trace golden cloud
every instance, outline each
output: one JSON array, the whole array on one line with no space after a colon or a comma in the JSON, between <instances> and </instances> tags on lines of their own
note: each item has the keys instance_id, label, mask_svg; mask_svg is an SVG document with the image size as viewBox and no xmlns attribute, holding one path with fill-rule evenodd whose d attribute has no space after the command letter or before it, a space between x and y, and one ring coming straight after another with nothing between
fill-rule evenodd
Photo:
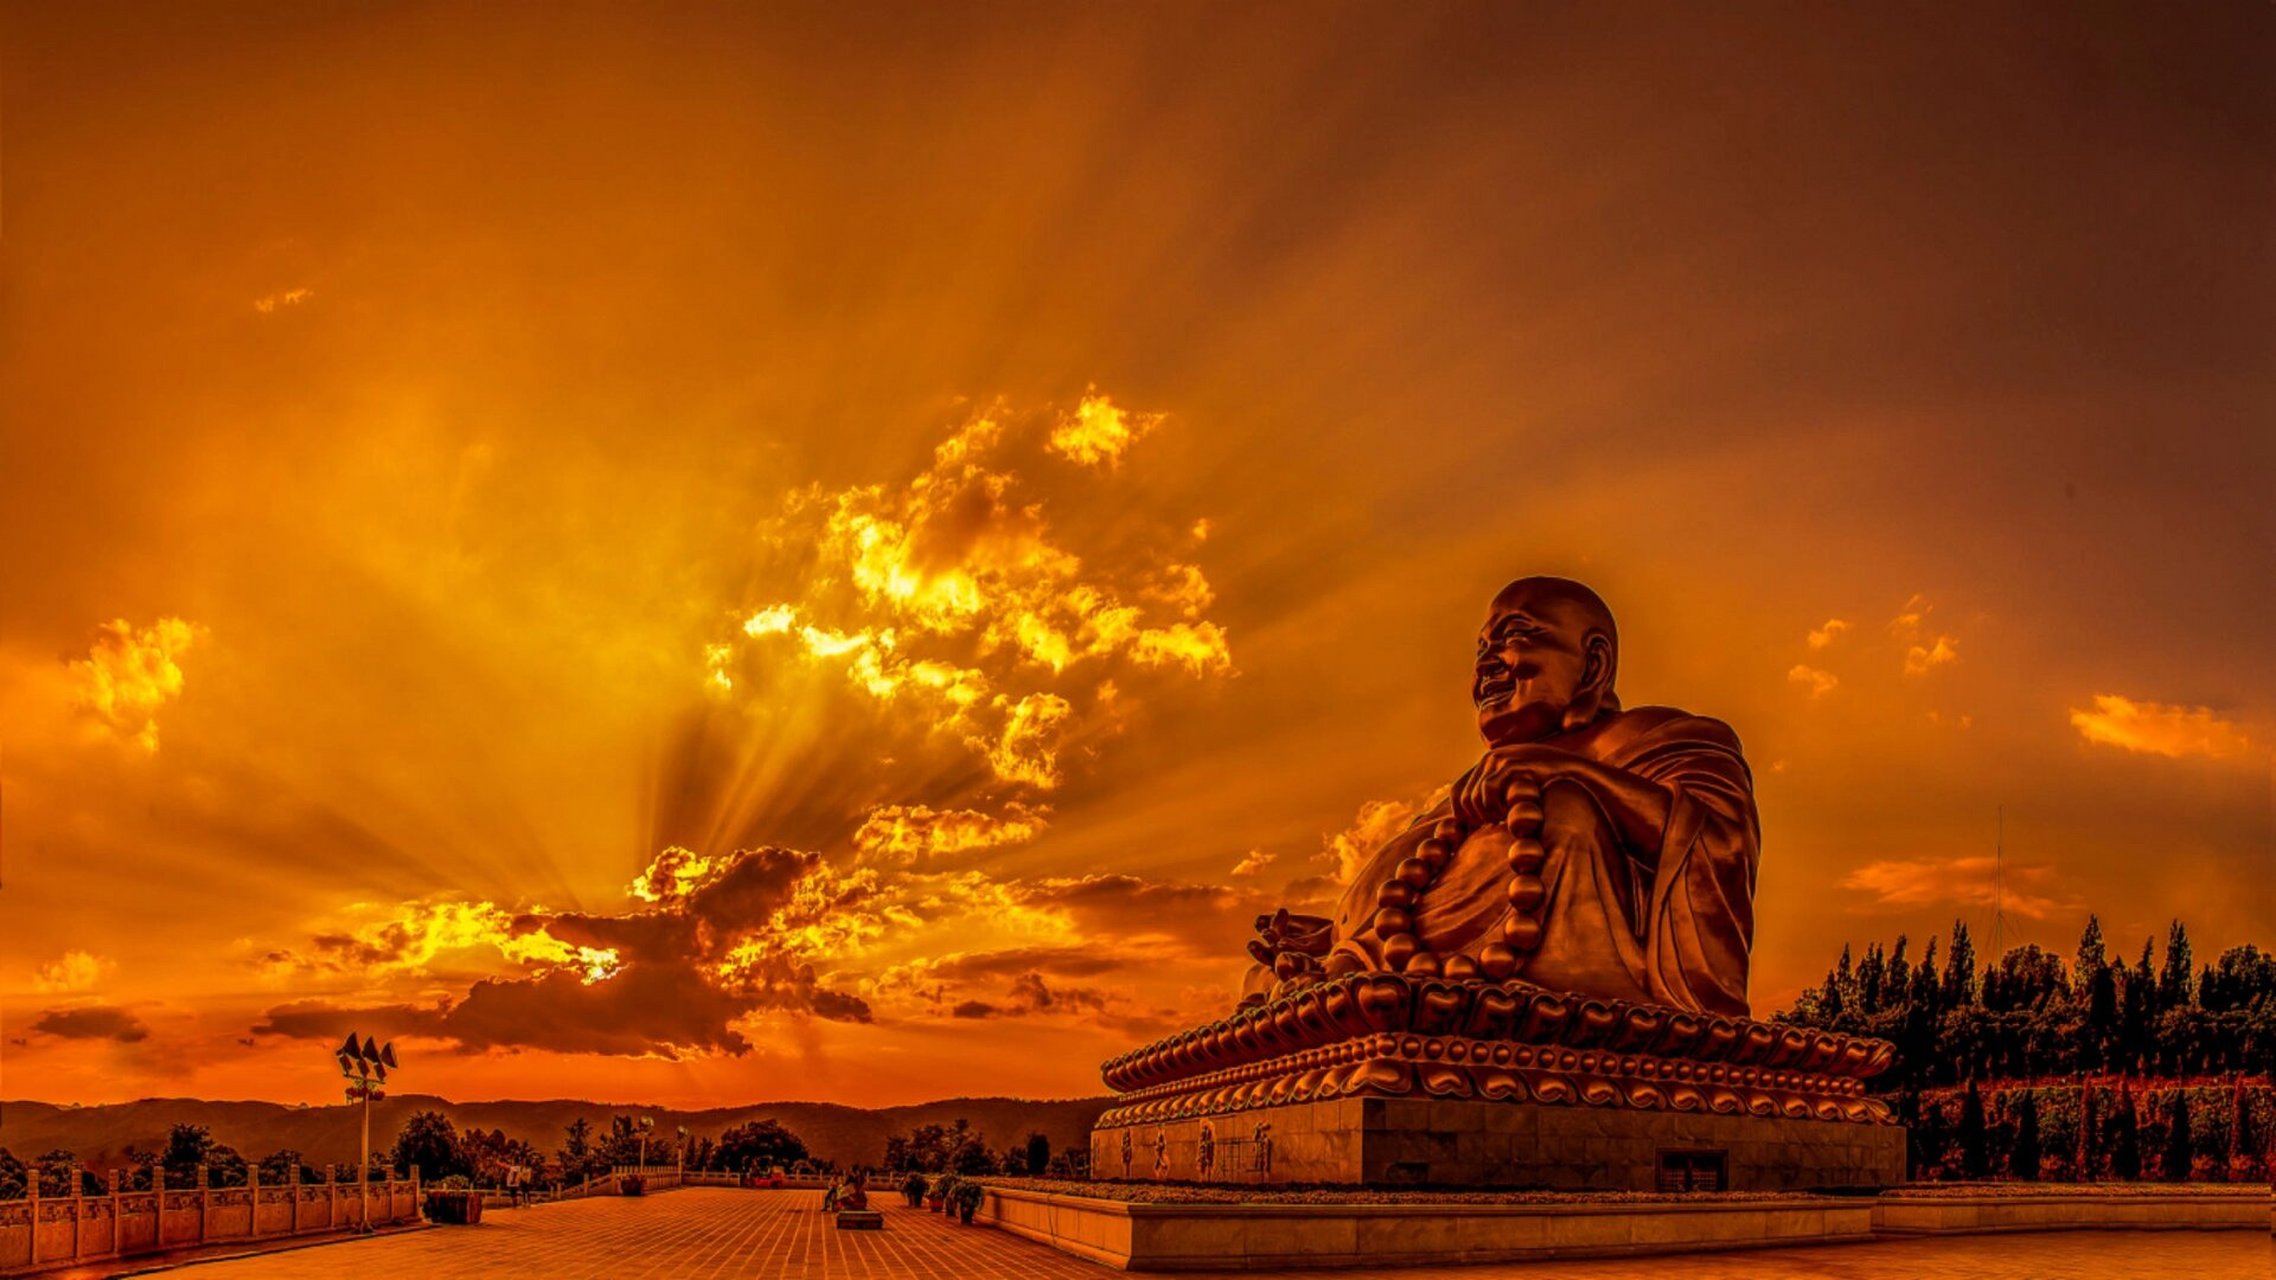
<instances>
[{"instance_id":1,"label":"golden cloud","mask_svg":"<svg viewBox=\"0 0 2276 1280\"><path fill-rule=\"evenodd\" d=\"M432 898L399 905L375 920L313 936L313 956L282 954L271 958L302 968L327 969L382 981L395 976L427 976L445 959L461 967L489 967L488 952L505 964L574 970L586 982L602 981L617 971L621 960L613 948L571 945L543 931L517 928L518 916L491 902L449 898Z\"/></svg>"},{"instance_id":2,"label":"golden cloud","mask_svg":"<svg viewBox=\"0 0 2276 1280\"><path fill-rule=\"evenodd\" d=\"M1814 651L1823 649L1829 646L1844 632L1850 629L1851 624L1845 620L1837 617L1828 619L1822 626L1809 632L1806 638L1808 647Z\"/></svg>"},{"instance_id":3,"label":"golden cloud","mask_svg":"<svg viewBox=\"0 0 2276 1280\"><path fill-rule=\"evenodd\" d=\"M1350 826L1325 838L1319 859L1334 864L1338 883L1348 883L1369 855L1411 824L1418 815L1429 810L1445 797L1449 789L1442 787L1417 802L1374 800L1363 803Z\"/></svg>"},{"instance_id":4,"label":"golden cloud","mask_svg":"<svg viewBox=\"0 0 2276 1280\"><path fill-rule=\"evenodd\" d=\"M1064 414L1049 436L1049 449L1081 465L1115 467L1134 442L1153 428L1163 415L1134 413L1115 406L1106 395L1086 394L1072 414Z\"/></svg>"},{"instance_id":5,"label":"golden cloud","mask_svg":"<svg viewBox=\"0 0 2276 1280\"><path fill-rule=\"evenodd\" d=\"M717 698L770 695L790 663L840 671L848 687L976 753L1000 781L1044 793L1061 785L1059 749L1070 734L1112 732L1125 684L1086 669L1115 667L1201 679L1233 673L1228 636L1207 614L1216 596L1201 566L1116 537L1110 555L1079 554L1052 522L1053 495L1100 479L1068 476L1061 460L1108 470L1161 416L1129 412L1094 392L1067 415L1015 414L999 402L975 414L934 449L929 464L905 483L798 490L761 535L780 561L758 573L774 597L739 612L734 633L704 647L705 683ZM1182 530L1164 528L1157 541L1184 544Z\"/></svg>"},{"instance_id":6,"label":"golden cloud","mask_svg":"<svg viewBox=\"0 0 2276 1280\"><path fill-rule=\"evenodd\" d=\"M1277 860L1277 855L1261 849L1251 851L1232 868L1231 874L1237 877L1248 877L1258 875Z\"/></svg>"},{"instance_id":7,"label":"golden cloud","mask_svg":"<svg viewBox=\"0 0 2276 1280\"><path fill-rule=\"evenodd\" d=\"M157 711L184 690L184 675L179 660L196 639L199 629L181 619L168 617L139 630L122 618L104 624L87 658L68 664L79 706L122 738L153 754L158 748Z\"/></svg>"},{"instance_id":8,"label":"golden cloud","mask_svg":"<svg viewBox=\"0 0 2276 1280\"><path fill-rule=\"evenodd\" d=\"M928 864L936 859L1030 841L1043 832L1049 812L1013 803L1000 816L969 809L936 810L921 804L879 806L870 810L854 837L854 846L865 860L907 866Z\"/></svg>"},{"instance_id":9,"label":"golden cloud","mask_svg":"<svg viewBox=\"0 0 2276 1280\"><path fill-rule=\"evenodd\" d=\"M33 983L36 990L45 993L73 993L90 991L102 985L115 970L115 962L83 950L72 950L38 969L34 975Z\"/></svg>"},{"instance_id":10,"label":"golden cloud","mask_svg":"<svg viewBox=\"0 0 2276 1280\"><path fill-rule=\"evenodd\" d=\"M321 1038L361 1019L396 1034L422 1034L452 1041L462 1053L517 1045L562 1051L675 1058L686 1052L748 1053L752 1045L735 1024L767 1009L845 1021L869 1021L868 1005L818 981L810 955L857 954L884 934L887 915L875 905L880 881L873 871L834 872L815 854L770 847L707 857L675 846L659 853L626 890L638 907L620 914L504 910L489 902L433 900L407 904L382 922L313 940L322 963L368 975L430 975L436 959L489 949L522 970L479 978L460 1001L355 1007L311 999L271 1009L254 1035Z\"/></svg>"},{"instance_id":11,"label":"golden cloud","mask_svg":"<svg viewBox=\"0 0 2276 1280\"><path fill-rule=\"evenodd\" d=\"M1805 665L1798 664L1789 669L1787 678L1791 682L1806 686L1810 698L1814 700L1822 697L1838 686L1839 680L1832 673Z\"/></svg>"},{"instance_id":12,"label":"golden cloud","mask_svg":"<svg viewBox=\"0 0 2276 1280\"><path fill-rule=\"evenodd\" d=\"M2095 695L2093 710L2072 709L2069 721L2089 743L2119 747L2128 751L2177 758L2197 757L2224 758L2244 754L2253 745L2239 727L2208 708L2139 702L2117 695Z\"/></svg>"},{"instance_id":13,"label":"golden cloud","mask_svg":"<svg viewBox=\"0 0 2276 1280\"><path fill-rule=\"evenodd\" d=\"M257 312L264 314L272 314L282 307L291 307L301 305L313 296L313 289L302 287L296 287L262 297L254 300L252 305Z\"/></svg>"},{"instance_id":14,"label":"golden cloud","mask_svg":"<svg viewBox=\"0 0 2276 1280\"><path fill-rule=\"evenodd\" d=\"M2049 897L2042 888L2053 878L2053 867L2008 862L2004 868L2004 886L1995 886L1995 860L1989 857L1971 856L1941 859L1876 860L1845 875L1841 886L1870 894L1881 907L1906 907L1945 902L1988 907L1998 903L2005 911L2040 920L2078 904Z\"/></svg>"},{"instance_id":15,"label":"golden cloud","mask_svg":"<svg viewBox=\"0 0 2276 1280\"><path fill-rule=\"evenodd\" d=\"M1889 624L1889 633L1905 646L1902 669L1906 677L1924 676L1934 669L1958 661L1957 638L1948 634L1930 634L1926 632L1926 620L1935 606L1922 595L1914 594Z\"/></svg>"},{"instance_id":16,"label":"golden cloud","mask_svg":"<svg viewBox=\"0 0 2276 1280\"><path fill-rule=\"evenodd\" d=\"M1958 660L1955 638L1948 635L1938 635L1929 643L1911 645L1906 651L1903 668L1906 676L1921 676L1936 668Z\"/></svg>"}]
</instances>

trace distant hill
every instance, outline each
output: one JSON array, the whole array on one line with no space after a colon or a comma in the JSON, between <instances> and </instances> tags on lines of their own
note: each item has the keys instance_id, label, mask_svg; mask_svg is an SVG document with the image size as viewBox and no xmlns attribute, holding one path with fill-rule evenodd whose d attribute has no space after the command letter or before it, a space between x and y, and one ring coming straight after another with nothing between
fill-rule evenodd
<instances>
[{"instance_id":1,"label":"distant hill","mask_svg":"<svg viewBox=\"0 0 2276 1280\"><path fill-rule=\"evenodd\" d=\"M429 1095L395 1095L373 1105L372 1139L375 1150L390 1146L401 1124L415 1111L440 1110L460 1128L499 1129L550 1154L559 1147L565 1127L582 1115L600 1132L618 1114L649 1115L666 1141L679 1125L712 1138L734 1125L770 1118L800 1136L817 1156L845 1164L879 1162L887 1137L930 1122L950 1126L959 1116L968 1120L990 1146L1001 1149L1038 1130L1049 1136L1055 1152L1081 1146L1109 1098L1050 1100L967 1097L877 1110L810 1102L781 1102L693 1111L608 1105L573 1100L453 1102ZM120 1162L128 1145L147 1152L162 1149L169 1127L177 1123L203 1124L222 1142L251 1160L284 1147L298 1150L312 1163L355 1162L359 1133L358 1112L350 1105L294 1106L266 1102L147 1099L131 1103L70 1107L32 1101L0 1102L0 1145L24 1160L61 1147L98 1170Z\"/></svg>"}]
</instances>

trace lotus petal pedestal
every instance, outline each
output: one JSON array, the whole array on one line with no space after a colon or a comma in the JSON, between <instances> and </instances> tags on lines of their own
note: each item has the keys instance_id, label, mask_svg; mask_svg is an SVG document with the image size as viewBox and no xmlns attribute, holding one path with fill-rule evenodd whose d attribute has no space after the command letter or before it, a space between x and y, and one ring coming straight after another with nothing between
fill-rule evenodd
<instances>
[{"instance_id":1,"label":"lotus petal pedestal","mask_svg":"<svg viewBox=\"0 0 2276 1280\"><path fill-rule=\"evenodd\" d=\"M1093 1176L1225 1182L1290 1182L1636 1190L1673 1189L1786 1190L1888 1186L1904 1180L1904 1133L1885 1104L1864 1095L1864 1082L1892 1063L1888 1042L1552 992L1523 983L1410 977L1377 973L1330 980L1133 1051L1103 1065L1104 1079L1122 1096L1092 1130Z\"/></svg>"}]
</instances>

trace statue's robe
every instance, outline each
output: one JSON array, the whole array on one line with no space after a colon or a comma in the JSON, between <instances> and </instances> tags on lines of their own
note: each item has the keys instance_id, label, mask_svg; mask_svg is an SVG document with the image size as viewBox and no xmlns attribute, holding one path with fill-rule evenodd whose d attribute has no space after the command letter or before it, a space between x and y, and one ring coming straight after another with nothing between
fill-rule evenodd
<instances>
[{"instance_id":1,"label":"statue's robe","mask_svg":"<svg viewBox=\"0 0 2276 1280\"><path fill-rule=\"evenodd\" d=\"M1734 731L1719 721L1668 708L1646 707L1610 714L1541 743L1623 769L1668 790L1670 803L1664 834L1655 848L1631 848L1589 790L1577 783L1553 780L1543 793L1544 933L1540 946L1515 977L1553 989L1738 1017L1749 1015L1747 988L1760 834L1749 771ZM1497 822L1471 832L1412 913L1421 947L1443 956L1471 955L1501 938L1507 903L1509 833ZM1373 854L1346 888L1335 916L1335 939L1379 960L1379 940L1371 929L1379 891L1395 870L1453 810L1451 798L1433 807Z\"/></svg>"}]
</instances>

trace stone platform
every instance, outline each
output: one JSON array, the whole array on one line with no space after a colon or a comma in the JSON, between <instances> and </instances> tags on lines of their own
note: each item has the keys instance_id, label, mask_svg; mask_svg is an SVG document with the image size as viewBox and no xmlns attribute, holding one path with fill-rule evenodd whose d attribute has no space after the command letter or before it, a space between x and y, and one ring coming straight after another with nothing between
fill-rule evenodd
<instances>
[{"instance_id":1,"label":"stone platform","mask_svg":"<svg viewBox=\"0 0 2276 1280\"><path fill-rule=\"evenodd\" d=\"M1905 1136L1900 1127L1764 1117L1450 1099L1354 1097L1257 1109L1239 1117L1246 1133L1259 1121L1272 1126L1270 1168L1259 1168L1254 1144L1214 1137L1209 1181L1223 1184L1344 1183L1373 1186L1520 1187L1594 1191L1684 1190L1687 1177L1706 1190L1769 1191L1892 1186L1905 1180ZM1100 1126L1093 1134L1093 1169L1105 1176L1120 1176L1120 1134L1131 1131L1134 1157L1128 1177L1149 1178L1157 1134L1165 1140L1170 1177L1197 1179L1202 1118L1142 1126Z\"/></svg>"},{"instance_id":2,"label":"stone platform","mask_svg":"<svg viewBox=\"0 0 2276 1280\"><path fill-rule=\"evenodd\" d=\"M1202 1182L1320 1182L1376 1185L1531 1186L1581 1190L1799 1190L1890 1186L1904 1177L1904 1136L1885 1104L1864 1095L1864 1082L1894 1059L1887 1042L1547 991L1527 984L1372 973L1323 982L1111 1060L1103 1075L1124 1096L1093 1128L1090 1166L1096 1175Z\"/></svg>"},{"instance_id":3,"label":"stone platform","mask_svg":"<svg viewBox=\"0 0 2276 1280\"><path fill-rule=\"evenodd\" d=\"M1683 1253L1685 1275L1912 1277L1927 1275L2104 1275L2201 1277L2249 1274L2234 1265L2267 1266L2267 1246L2210 1249L2181 1238L2148 1250L2123 1242L2131 1232L2242 1233L2257 1241L2269 1196L2268 1187L2049 1187L2039 1194L2018 1195L2014 1186L1904 1188L1874 1196L1769 1193L1672 1196L1512 1195L1356 1192L1348 1199L1257 1190L1248 1199L1222 1191L1189 1193L1214 1199L1118 1200L1129 1187L989 1183L980 1217L1007 1232L1110 1267L1136 1271L1309 1271L1325 1268L1442 1267ZM1996 1265L1954 1267L1950 1236L2055 1232ZM1794 1262L1718 1260L1712 1255L1727 1250L1784 1250L1813 1245L1842 1246L1793 1254ZM1589 1275L1626 1276L1634 1271L1585 1269Z\"/></svg>"}]
</instances>

